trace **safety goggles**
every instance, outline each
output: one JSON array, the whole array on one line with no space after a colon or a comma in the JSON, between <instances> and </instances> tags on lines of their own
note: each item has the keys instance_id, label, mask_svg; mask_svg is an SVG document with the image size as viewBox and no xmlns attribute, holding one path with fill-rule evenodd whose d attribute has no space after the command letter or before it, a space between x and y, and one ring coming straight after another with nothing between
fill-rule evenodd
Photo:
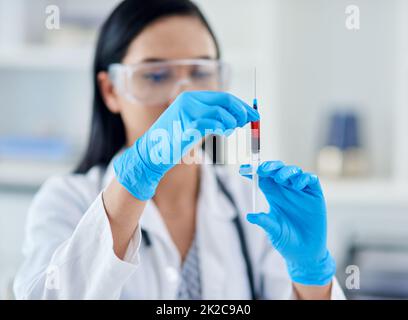
<instances>
[{"instance_id":1,"label":"safety goggles","mask_svg":"<svg viewBox=\"0 0 408 320\"><path fill-rule=\"evenodd\" d=\"M137 102L149 105L158 105L166 102L172 97L178 93L185 90L216 91L221 91L226 90L229 84L230 73L230 69L228 65L220 60L200 59L184 59L182 60L172 60L156 62L147 62L134 65L116 64L110 65L108 70L110 79L113 83L116 90L128 100L133 103Z\"/></svg>"}]
</instances>

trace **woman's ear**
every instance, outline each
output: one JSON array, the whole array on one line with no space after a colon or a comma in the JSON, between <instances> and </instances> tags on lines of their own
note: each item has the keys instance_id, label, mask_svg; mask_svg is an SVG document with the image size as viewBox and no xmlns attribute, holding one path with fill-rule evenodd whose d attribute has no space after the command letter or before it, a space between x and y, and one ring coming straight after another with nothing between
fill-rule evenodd
<instances>
[{"instance_id":1,"label":"woman's ear","mask_svg":"<svg viewBox=\"0 0 408 320\"><path fill-rule=\"evenodd\" d=\"M107 72L102 71L98 73L97 78L100 91L106 105L111 112L116 114L121 112L121 107L116 92Z\"/></svg>"}]
</instances>

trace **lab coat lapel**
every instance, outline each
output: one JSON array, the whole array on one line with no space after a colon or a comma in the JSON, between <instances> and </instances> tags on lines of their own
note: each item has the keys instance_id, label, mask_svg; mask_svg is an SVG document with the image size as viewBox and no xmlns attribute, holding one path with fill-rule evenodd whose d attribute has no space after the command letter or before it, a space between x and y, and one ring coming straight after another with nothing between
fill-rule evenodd
<instances>
[{"instance_id":1,"label":"lab coat lapel","mask_svg":"<svg viewBox=\"0 0 408 320\"><path fill-rule=\"evenodd\" d=\"M202 167L200 196L197 208L198 220L197 235L198 239L202 281L202 295L203 299L220 299L225 298L226 272L225 266L228 265L224 262L229 256L229 248L223 244L230 242L225 237L229 234L226 231L231 224L234 216L234 212L219 189L215 177L214 166L204 164Z\"/></svg>"}]
</instances>

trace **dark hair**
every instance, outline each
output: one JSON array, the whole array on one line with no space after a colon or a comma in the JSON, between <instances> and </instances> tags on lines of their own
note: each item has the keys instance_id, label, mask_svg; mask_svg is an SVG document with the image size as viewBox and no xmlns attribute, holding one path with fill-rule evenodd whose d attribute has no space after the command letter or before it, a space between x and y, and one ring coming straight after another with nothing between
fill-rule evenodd
<instances>
[{"instance_id":1,"label":"dark hair","mask_svg":"<svg viewBox=\"0 0 408 320\"><path fill-rule=\"evenodd\" d=\"M118 5L105 22L101 28L95 54L93 76L94 88L93 111L90 136L85 154L75 172L84 173L96 165L107 166L113 157L126 144L126 137L124 125L120 115L112 113L106 106L101 94L97 78L98 72L106 71L111 63L119 63L123 60L131 43L149 24L162 17L178 15L197 17L209 31L215 43L217 51L217 58L220 58L220 49L216 38L207 21L198 7L189 0L125 0Z\"/></svg>"}]
</instances>

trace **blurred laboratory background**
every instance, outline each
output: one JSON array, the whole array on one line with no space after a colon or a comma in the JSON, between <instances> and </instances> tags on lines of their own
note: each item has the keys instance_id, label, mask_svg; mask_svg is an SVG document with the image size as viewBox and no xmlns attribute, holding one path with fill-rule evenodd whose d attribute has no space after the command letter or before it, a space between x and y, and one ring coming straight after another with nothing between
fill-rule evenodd
<instances>
[{"instance_id":1,"label":"blurred laboratory background","mask_svg":"<svg viewBox=\"0 0 408 320\"><path fill-rule=\"evenodd\" d=\"M329 215L329 245L338 263L338 278L349 299L408 298L408 0L255 0L196 0L207 15L220 41L224 59L233 66L233 80L230 91L250 102L253 92L253 67L258 69L258 94L262 117L262 158L277 159L320 173L326 195ZM98 27L119 0L0 0L0 299L12 299L11 284L22 258L21 248L27 211L34 194L48 177L72 171L81 156L88 138L91 106L91 65ZM57 5L61 15L60 30L48 30L45 25L48 5ZM351 30L346 27L346 8L352 4L360 9L360 30ZM353 265L360 267L360 285L358 289L348 287L347 278Z\"/></svg>"}]
</instances>

